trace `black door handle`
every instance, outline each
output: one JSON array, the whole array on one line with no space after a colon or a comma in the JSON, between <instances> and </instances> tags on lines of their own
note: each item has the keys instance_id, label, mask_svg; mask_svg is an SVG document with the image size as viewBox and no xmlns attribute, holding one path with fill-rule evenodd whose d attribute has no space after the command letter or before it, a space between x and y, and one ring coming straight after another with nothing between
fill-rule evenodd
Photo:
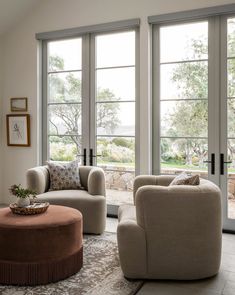
<instances>
[{"instance_id":1,"label":"black door handle","mask_svg":"<svg viewBox=\"0 0 235 295\"><path fill-rule=\"evenodd\" d=\"M83 159L83 165L86 166L86 149L83 149L83 154L79 154L78 153L77 158L79 157L82 157Z\"/></svg>"},{"instance_id":2,"label":"black door handle","mask_svg":"<svg viewBox=\"0 0 235 295\"><path fill-rule=\"evenodd\" d=\"M220 174L223 175L224 175L224 164L229 164L233 162L231 161L224 161L224 154L221 153L220 156Z\"/></svg>"},{"instance_id":3,"label":"black door handle","mask_svg":"<svg viewBox=\"0 0 235 295\"><path fill-rule=\"evenodd\" d=\"M90 149L89 158L89 165L92 166L93 166L93 149Z\"/></svg>"},{"instance_id":4,"label":"black door handle","mask_svg":"<svg viewBox=\"0 0 235 295\"><path fill-rule=\"evenodd\" d=\"M87 153L86 152L86 148L84 148L83 153L83 165L86 166L86 159Z\"/></svg>"},{"instance_id":5,"label":"black door handle","mask_svg":"<svg viewBox=\"0 0 235 295\"><path fill-rule=\"evenodd\" d=\"M205 163L210 163L211 165L211 174L214 175L215 173L215 155L213 152L211 155L211 160L207 160L202 162Z\"/></svg>"},{"instance_id":6,"label":"black door handle","mask_svg":"<svg viewBox=\"0 0 235 295\"><path fill-rule=\"evenodd\" d=\"M101 155L93 155L93 150L91 147L89 157L89 165L92 166L93 166L93 158L103 156Z\"/></svg>"}]
</instances>

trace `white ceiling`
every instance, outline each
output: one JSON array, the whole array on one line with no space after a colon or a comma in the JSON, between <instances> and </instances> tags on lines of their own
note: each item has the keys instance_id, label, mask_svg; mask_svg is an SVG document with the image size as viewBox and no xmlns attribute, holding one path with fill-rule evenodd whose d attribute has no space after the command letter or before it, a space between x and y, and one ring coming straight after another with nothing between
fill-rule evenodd
<instances>
[{"instance_id":1,"label":"white ceiling","mask_svg":"<svg viewBox=\"0 0 235 295\"><path fill-rule=\"evenodd\" d=\"M5 33L6 32L26 15L28 11L30 11L36 3L40 1L41 0L0 0L0 35Z\"/></svg>"}]
</instances>

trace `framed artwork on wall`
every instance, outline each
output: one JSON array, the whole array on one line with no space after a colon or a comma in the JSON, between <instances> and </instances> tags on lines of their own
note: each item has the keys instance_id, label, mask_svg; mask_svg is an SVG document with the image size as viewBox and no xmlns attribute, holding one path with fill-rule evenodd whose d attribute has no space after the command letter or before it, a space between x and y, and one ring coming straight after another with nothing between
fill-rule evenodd
<instances>
[{"instance_id":1,"label":"framed artwork on wall","mask_svg":"<svg viewBox=\"0 0 235 295\"><path fill-rule=\"evenodd\" d=\"M28 108L28 104L27 97L22 97L24 98L11 98L10 104L11 112L27 112Z\"/></svg>"},{"instance_id":2,"label":"framed artwork on wall","mask_svg":"<svg viewBox=\"0 0 235 295\"><path fill-rule=\"evenodd\" d=\"M26 114L18 115L9 114L6 116L7 134L7 145L10 146L19 146L26 147L30 146L30 115Z\"/></svg>"}]
</instances>

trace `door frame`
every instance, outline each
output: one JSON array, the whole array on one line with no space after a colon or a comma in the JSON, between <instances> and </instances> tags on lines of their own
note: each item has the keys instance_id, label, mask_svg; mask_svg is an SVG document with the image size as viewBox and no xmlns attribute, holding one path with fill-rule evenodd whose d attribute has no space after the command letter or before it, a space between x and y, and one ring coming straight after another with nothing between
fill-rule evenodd
<instances>
[{"instance_id":1,"label":"door frame","mask_svg":"<svg viewBox=\"0 0 235 295\"><path fill-rule=\"evenodd\" d=\"M235 17L234 13L220 17L220 37L221 41L220 46L221 44L220 51L221 52L220 59L220 71L221 75L220 80L221 85L220 92L221 99L220 100L220 122L221 120L220 129L220 153L224 154L225 162L228 156L227 144L228 139L228 130L227 117L228 113L227 106L228 99L227 88L227 32L227 19L231 17ZM223 211L223 226L225 231L235 233L235 219L228 218L228 209L229 205L228 196L228 171L227 166L228 165L224 164L224 175L220 175L220 187L222 191L223 201L222 199L223 207L222 205Z\"/></svg>"},{"instance_id":2,"label":"door frame","mask_svg":"<svg viewBox=\"0 0 235 295\"><path fill-rule=\"evenodd\" d=\"M225 174L220 176L220 153L224 153L224 158L227 159L227 19L234 16L234 12L230 14L210 16L201 18L185 20L182 21L162 23L154 25L152 36L153 44L153 49L152 52L156 53L152 55L153 67L152 79L153 90L153 128L152 132L153 142L153 152L152 156L153 162L152 174L160 174L160 88L160 62L159 49L160 45L159 34L159 27L167 24L172 25L182 23L189 23L204 20L208 20L208 155L215 154L215 174L211 175L210 169L208 169L208 179L214 182L221 188L222 196L223 227L224 231L235 232L235 219L228 219L228 199L227 195L228 189L228 175L226 165L224 168Z\"/></svg>"}]
</instances>

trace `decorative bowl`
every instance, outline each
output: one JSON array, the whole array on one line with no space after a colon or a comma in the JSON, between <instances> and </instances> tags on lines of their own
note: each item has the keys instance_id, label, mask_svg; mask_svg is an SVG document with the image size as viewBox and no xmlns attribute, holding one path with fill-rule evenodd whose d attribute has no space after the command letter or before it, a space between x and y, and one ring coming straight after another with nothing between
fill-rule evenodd
<instances>
[{"instance_id":1,"label":"decorative bowl","mask_svg":"<svg viewBox=\"0 0 235 295\"><path fill-rule=\"evenodd\" d=\"M9 206L11 210L14 214L27 215L32 215L44 213L48 208L49 207L49 203L48 202L42 203L38 203L36 202L24 207L19 207L16 202L9 205Z\"/></svg>"}]
</instances>

